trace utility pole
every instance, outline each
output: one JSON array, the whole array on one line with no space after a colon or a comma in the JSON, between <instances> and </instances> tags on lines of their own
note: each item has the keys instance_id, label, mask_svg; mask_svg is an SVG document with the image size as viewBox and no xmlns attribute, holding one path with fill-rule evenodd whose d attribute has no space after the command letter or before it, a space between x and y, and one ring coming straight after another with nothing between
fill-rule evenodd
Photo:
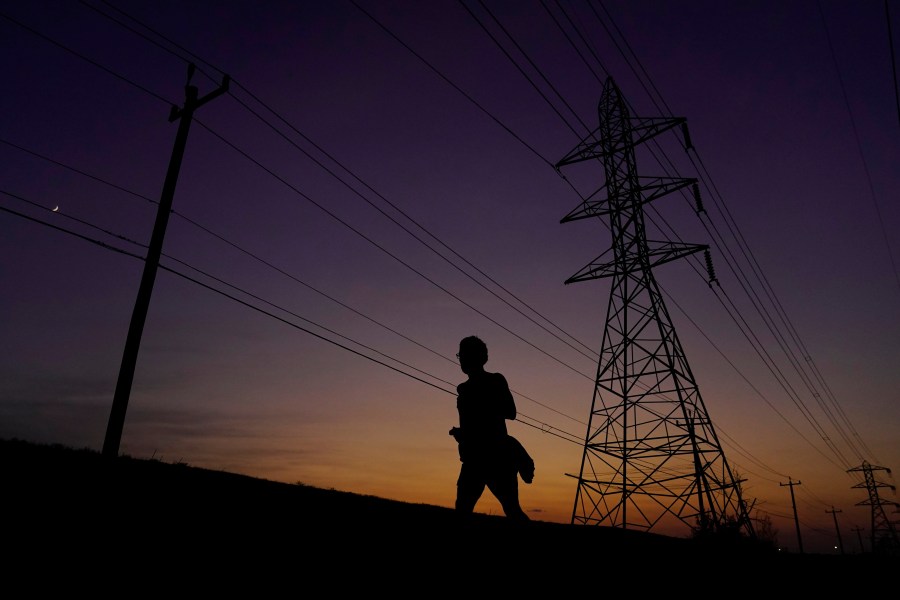
<instances>
[{"instance_id":1,"label":"utility pole","mask_svg":"<svg viewBox=\"0 0 900 600\"><path fill-rule=\"evenodd\" d=\"M837 535L839 546L840 555L844 555L844 547L843 547L841 535L837 520L836 513L843 512L840 510L835 510L832 505L832 510L828 511L828 510L824 511L833 515Z\"/></svg>"},{"instance_id":2,"label":"utility pole","mask_svg":"<svg viewBox=\"0 0 900 600\"><path fill-rule=\"evenodd\" d=\"M797 485L801 485L801 481L792 482L789 476L789 482L786 484L779 483L780 486L789 486L790 490L794 517L799 550L800 553L804 553L803 548L797 511L794 493L793 486Z\"/></svg>"},{"instance_id":3,"label":"utility pole","mask_svg":"<svg viewBox=\"0 0 900 600\"><path fill-rule=\"evenodd\" d=\"M698 212L702 212L697 179L638 175L636 149L652 138L677 127L685 135L685 147L690 149L685 118L633 116L613 78L606 79L598 107L599 126L555 165L557 169L583 163L595 168L600 161L605 174L604 185L563 218L561 223L600 218L613 234L610 248L567 280L566 284L608 277L611 286L580 470L576 477L578 483L571 522L648 530L676 522L696 533L739 532L756 537L741 491L740 481L730 468L653 272L660 265L700 252L705 253L710 285L716 282L706 245L648 240L643 207L670 193L692 190Z\"/></svg>"},{"instance_id":4,"label":"utility pole","mask_svg":"<svg viewBox=\"0 0 900 600\"><path fill-rule=\"evenodd\" d=\"M177 133L164 184L141 280L129 328L102 451L104 457L117 457L118 453L142 335L161 254L163 241L173 201L175 189L194 112L203 105L226 92L230 81L229 75L225 75L219 88L198 100L198 87L189 84L196 67L191 63L188 69L188 80L184 90L186 95L183 108L172 106L168 122L180 119Z\"/></svg>"}]
</instances>

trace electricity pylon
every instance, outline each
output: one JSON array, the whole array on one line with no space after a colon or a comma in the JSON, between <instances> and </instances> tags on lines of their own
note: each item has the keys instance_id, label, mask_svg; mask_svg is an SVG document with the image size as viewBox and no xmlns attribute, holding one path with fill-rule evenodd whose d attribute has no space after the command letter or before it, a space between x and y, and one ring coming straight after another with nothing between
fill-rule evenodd
<instances>
[{"instance_id":1,"label":"electricity pylon","mask_svg":"<svg viewBox=\"0 0 900 600\"><path fill-rule=\"evenodd\" d=\"M868 500L857 503L857 506L871 506L871 546L873 553L900 554L900 539L894 524L888 517L884 507L889 506L899 507L897 503L889 500L885 500L879 497L878 488L887 488L896 490L895 486L877 481L874 474L875 470L882 470L890 474L891 470L884 467L874 466L863 460L862 466L847 470L850 472L863 472L864 482L851 487L855 488L866 488L868 493Z\"/></svg>"},{"instance_id":2,"label":"electricity pylon","mask_svg":"<svg viewBox=\"0 0 900 600\"><path fill-rule=\"evenodd\" d=\"M715 280L707 246L646 240L643 204L692 185L700 207L696 179L637 176L635 146L679 125L687 135L683 118L632 118L616 84L608 78L599 102L599 127L558 163L556 168L594 159L603 161L606 184L560 221L564 223L591 217L607 218L612 235L612 247L564 283L611 277L612 282L589 422L585 439L572 522L646 530L673 525L696 533L717 532L728 529L756 537L741 494L740 483L732 474L652 271L653 267L704 250L712 284Z\"/></svg>"}]
</instances>

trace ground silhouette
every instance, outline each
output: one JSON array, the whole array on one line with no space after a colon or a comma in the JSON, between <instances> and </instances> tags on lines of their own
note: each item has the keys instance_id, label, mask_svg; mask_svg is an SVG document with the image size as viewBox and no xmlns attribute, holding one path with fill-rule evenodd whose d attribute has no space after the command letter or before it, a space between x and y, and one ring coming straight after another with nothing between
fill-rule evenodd
<instances>
[{"instance_id":1,"label":"ground silhouette","mask_svg":"<svg viewBox=\"0 0 900 600\"><path fill-rule=\"evenodd\" d=\"M121 585L188 591L252 589L256 597L274 595L291 584L301 591L336 585L332 592L392 592L396 595L440 596L604 590L654 590L701 597L722 585L769 592L827 590L840 583L856 584L897 571L897 559L867 555L786 555L744 540L695 540L620 529L541 522L514 523L500 516L478 514L461 521L452 509L268 480L150 459L108 458L92 450L0 440L0 464L3 470L4 537L10 581L21 578L44 591L110 591Z\"/></svg>"}]
</instances>

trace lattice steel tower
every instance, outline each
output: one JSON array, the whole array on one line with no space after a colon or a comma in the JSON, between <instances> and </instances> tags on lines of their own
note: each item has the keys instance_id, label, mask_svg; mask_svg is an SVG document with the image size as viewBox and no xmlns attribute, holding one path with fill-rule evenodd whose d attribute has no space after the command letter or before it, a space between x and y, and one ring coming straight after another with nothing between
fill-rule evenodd
<instances>
[{"instance_id":1,"label":"lattice steel tower","mask_svg":"<svg viewBox=\"0 0 900 600\"><path fill-rule=\"evenodd\" d=\"M691 186L698 195L696 179L637 176L634 147L680 124L686 133L684 118L632 118L616 85L610 77L605 84L599 104L599 127L558 163L557 168L592 159L602 159L607 183L563 219L562 223L592 217L607 218L612 235L612 247L565 282L570 283L599 278L611 278L612 282L594 392L571 523L603 525L646 530L688 526L692 532L713 532L728 528L754 537L754 531L741 495L740 482L735 480L729 467L652 271L653 267L704 250L712 284L714 279L707 246L646 240L643 205L666 194Z\"/></svg>"},{"instance_id":2,"label":"lattice steel tower","mask_svg":"<svg viewBox=\"0 0 900 600\"><path fill-rule=\"evenodd\" d=\"M864 482L851 487L855 488L866 488L868 493L868 500L857 503L857 506L871 506L871 546L873 553L891 554L895 555L900 554L900 540L895 525L887 515L884 506L900 507L896 502L879 498L878 488L889 488L896 491L895 486L878 481L873 472L877 470L886 471L889 475L891 470L884 467L874 466L865 461L860 467L849 469L848 472L863 472Z\"/></svg>"}]
</instances>

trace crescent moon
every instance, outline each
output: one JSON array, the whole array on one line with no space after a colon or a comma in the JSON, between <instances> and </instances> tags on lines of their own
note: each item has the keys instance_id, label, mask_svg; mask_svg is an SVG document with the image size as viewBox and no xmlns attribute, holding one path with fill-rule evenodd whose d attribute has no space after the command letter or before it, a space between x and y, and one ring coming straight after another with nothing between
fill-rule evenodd
<instances>
[{"instance_id":1,"label":"crescent moon","mask_svg":"<svg viewBox=\"0 0 900 600\"><path fill-rule=\"evenodd\" d=\"M54 213L59 211L59 207L58 205L56 206L52 209Z\"/></svg>"}]
</instances>

